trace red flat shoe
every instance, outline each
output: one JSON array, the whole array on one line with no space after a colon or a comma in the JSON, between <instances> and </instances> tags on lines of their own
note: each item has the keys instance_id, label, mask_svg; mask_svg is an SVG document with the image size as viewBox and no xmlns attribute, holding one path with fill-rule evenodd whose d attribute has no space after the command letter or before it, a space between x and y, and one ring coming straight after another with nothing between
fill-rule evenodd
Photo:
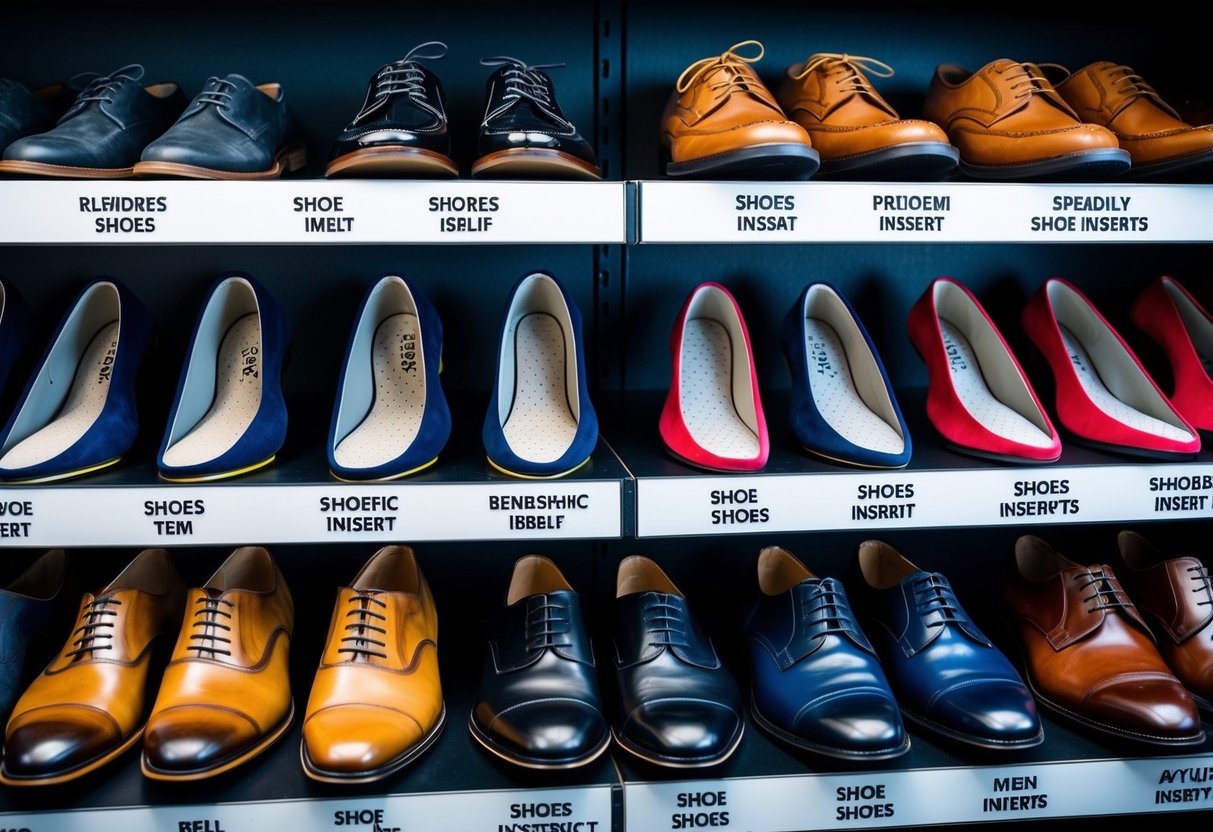
<instances>
[{"instance_id":1,"label":"red flat shoe","mask_svg":"<svg viewBox=\"0 0 1213 832\"><path fill-rule=\"evenodd\" d=\"M1135 455L1190 458L1200 450L1201 440L1192 425L1173 407L1119 333L1075 286L1060 278L1051 278L1030 298L1022 313L1022 326L1049 363L1055 382L1055 404L1058 421L1079 439L1100 448Z\"/></svg>"},{"instance_id":2,"label":"red flat shoe","mask_svg":"<svg viewBox=\"0 0 1213 832\"><path fill-rule=\"evenodd\" d=\"M1141 293L1131 307L1131 322L1160 345L1168 357L1172 371L1171 404L1198 430L1213 432L1213 318L1185 287L1172 277L1162 276L1150 283Z\"/></svg>"},{"instance_id":3,"label":"red flat shoe","mask_svg":"<svg viewBox=\"0 0 1213 832\"><path fill-rule=\"evenodd\" d=\"M692 465L717 472L752 472L764 468L769 454L769 440L748 331L737 302L724 286L709 282L697 286L687 299L673 328L670 344L673 360L672 380L659 423L660 434L671 454Z\"/></svg>"},{"instance_id":4,"label":"red flat shoe","mask_svg":"<svg viewBox=\"0 0 1213 832\"><path fill-rule=\"evenodd\" d=\"M1033 390L1028 379L999 330L971 291L953 278L941 277L932 282L912 307L908 321L908 336L928 368L929 383L927 409L929 420L952 448L960 452L1007 463L1044 463L1056 461L1062 452L1059 435Z\"/></svg>"}]
</instances>

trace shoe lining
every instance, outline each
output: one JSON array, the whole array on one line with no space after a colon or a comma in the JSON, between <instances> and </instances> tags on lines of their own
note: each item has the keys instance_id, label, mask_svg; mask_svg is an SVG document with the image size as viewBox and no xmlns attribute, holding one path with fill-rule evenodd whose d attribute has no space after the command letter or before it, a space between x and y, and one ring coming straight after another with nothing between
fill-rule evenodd
<instances>
[{"instance_id":1,"label":"shoe lining","mask_svg":"<svg viewBox=\"0 0 1213 832\"><path fill-rule=\"evenodd\" d=\"M372 406L363 421L334 447L334 460L345 468L372 468L389 462L404 453L418 435L424 414L426 383L422 352L419 320L415 314L399 313L385 318L376 329L371 358L375 392ZM405 352L413 354L412 360L406 357Z\"/></svg>"},{"instance_id":2,"label":"shoe lining","mask_svg":"<svg viewBox=\"0 0 1213 832\"><path fill-rule=\"evenodd\" d=\"M566 350L563 330L555 317L545 313L531 313L519 320L514 335L515 386L512 405L502 430L509 447L517 456L528 461L544 463L556 461L569 449L577 433L578 423L569 406L566 381Z\"/></svg>"},{"instance_id":3,"label":"shoe lining","mask_svg":"<svg viewBox=\"0 0 1213 832\"><path fill-rule=\"evenodd\" d=\"M733 346L727 329L717 321L705 318L694 318L685 320L682 339L679 397L684 421L693 440L703 449L719 457L749 459L755 458L759 452L759 437L741 418L733 399Z\"/></svg>"},{"instance_id":4,"label":"shoe lining","mask_svg":"<svg viewBox=\"0 0 1213 832\"><path fill-rule=\"evenodd\" d=\"M845 440L859 447L885 453L900 453L905 449L904 440L900 433L867 406L857 390L843 344L836 330L824 320L808 317L805 324L806 351L809 358L809 384L812 397L820 414L827 424Z\"/></svg>"}]
</instances>

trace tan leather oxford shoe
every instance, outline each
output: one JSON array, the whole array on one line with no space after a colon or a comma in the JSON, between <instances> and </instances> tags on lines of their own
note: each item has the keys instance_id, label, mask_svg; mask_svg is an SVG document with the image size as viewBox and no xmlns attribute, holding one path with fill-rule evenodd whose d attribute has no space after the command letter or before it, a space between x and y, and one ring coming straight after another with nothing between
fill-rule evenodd
<instances>
[{"instance_id":1,"label":"tan leather oxford shoe","mask_svg":"<svg viewBox=\"0 0 1213 832\"><path fill-rule=\"evenodd\" d=\"M58 654L21 695L6 726L4 761L0 766L0 782L13 786L51 785L70 781L103 767L136 743L143 732L151 699L172 638L180 624L186 586L165 549L147 549L138 554L109 585L97 592L83 595L75 628Z\"/></svg>"},{"instance_id":2,"label":"tan leather oxford shoe","mask_svg":"<svg viewBox=\"0 0 1213 832\"><path fill-rule=\"evenodd\" d=\"M144 734L142 769L147 778L180 781L206 778L225 772L260 754L287 730L294 712L288 673L288 656L294 621L293 599L282 575L266 548L249 546L236 549L203 587L188 591L184 619Z\"/></svg>"},{"instance_id":3,"label":"tan leather oxford shoe","mask_svg":"<svg viewBox=\"0 0 1213 832\"><path fill-rule=\"evenodd\" d=\"M1000 58L973 72L955 65L937 66L923 103L923 117L942 126L960 153L959 171L976 178L1000 180L1050 178L1091 179L1119 175L1130 169L1130 154L1120 147L1114 133L1105 127L1082 122L1035 65Z\"/></svg>"},{"instance_id":4,"label":"tan leather oxford shoe","mask_svg":"<svg viewBox=\"0 0 1213 832\"><path fill-rule=\"evenodd\" d=\"M365 564L348 587L340 587L324 649L307 704L302 729L301 757L305 773L314 780L339 783L358 783L376 781L406 766L431 746L441 733L446 715L440 679L437 649L438 619L434 599L411 547L391 544L380 549Z\"/></svg>"}]
</instances>

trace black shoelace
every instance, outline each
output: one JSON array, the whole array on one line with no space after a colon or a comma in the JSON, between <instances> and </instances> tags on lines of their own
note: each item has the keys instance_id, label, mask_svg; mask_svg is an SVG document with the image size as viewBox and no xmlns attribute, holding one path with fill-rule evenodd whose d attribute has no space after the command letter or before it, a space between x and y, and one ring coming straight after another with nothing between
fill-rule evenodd
<instances>
[{"instance_id":1,"label":"black shoelace","mask_svg":"<svg viewBox=\"0 0 1213 832\"><path fill-rule=\"evenodd\" d=\"M386 603L367 593L355 593L349 600L351 607L345 614L346 619L356 616L356 620L346 624L344 630L351 634L340 639L343 646L337 649L337 653L350 653L354 659L386 658L386 642L375 638L375 635L386 635L386 628L376 625L374 621L386 622L386 616L370 608L372 604L386 609Z\"/></svg>"},{"instance_id":2,"label":"black shoelace","mask_svg":"<svg viewBox=\"0 0 1213 832\"><path fill-rule=\"evenodd\" d=\"M688 635L684 627L685 618L679 605L671 601L669 595L661 594L652 594L646 598L644 613L645 625L653 637L649 644L654 647L689 647Z\"/></svg>"},{"instance_id":3,"label":"black shoelace","mask_svg":"<svg viewBox=\"0 0 1213 832\"><path fill-rule=\"evenodd\" d=\"M80 617L83 622L72 634L79 637L73 641L74 648L65 655L75 661L87 654L90 659L96 651L112 649L113 632L99 632L101 628L112 628L114 624L112 617L117 616L117 610L109 607L121 605L122 601L116 599L111 596L103 596L87 603Z\"/></svg>"},{"instance_id":4,"label":"black shoelace","mask_svg":"<svg viewBox=\"0 0 1213 832\"><path fill-rule=\"evenodd\" d=\"M231 639L222 635L217 631L230 632L232 628L218 619L225 618L230 621L233 616L222 607L234 608L234 603L225 599L207 596L198 598L196 602L199 606L194 611L194 620L192 627L201 628L201 632L190 634L191 644L187 645L186 649L198 651L199 658L205 652L212 658L218 655L231 656L231 651L222 645L231 645Z\"/></svg>"},{"instance_id":5,"label":"black shoelace","mask_svg":"<svg viewBox=\"0 0 1213 832\"><path fill-rule=\"evenodd\" d=\"M912 589L917 607L922 615L938 615L937 619L927 622L927 627L941 627L964 620L966 616L961 609L952 589L945 579L937 573L923 573L915 578Z\"/></svg>"},{"instance_id":6,"label":"black shoelace","mask_svg":"<svg viewBox=\"0 0 1213 832\"><path fill-rule=\"evenodd\" d=\"M567 607L553 599L545 597L534 601L528 606L525 625L525 637L528 651L536 651L551 647L569 647L572 643L569 636L570 622Z\"/></svg>"},{"instance_id":7,"label":"black shoelace","mask_svg":"<svg viewBox=\"0 0 1213 832\"><path fill-rule=\"evenodd\" d=\"M137 81L142 77L144 70L141 65L133 64L121 68L108 75L103 75L96 73L81 73L69 79L70 88L80 90L69 112L76 112L90 102L112 103L114 93L125 84Z\"/></svg>"},{"instance_id":8,"label":"black shoelace","mask_svg":"<svg viewBox=\"0 0 1213 832\"><path fill-rule=\"evenodd\" d=\"M1203 599L1196 602L1198 606L1206 606L1213 605L1213 586L1210 581L1209 568L1202 564L1186 567L1190 579L1197 584L1190 592L1203 594Z\"/></svg>"},{"instance_id":9,"label":"black shoelace","mask_svg":"<svg viewBox=\"0 0 1213 832\"><path fill-rule=\"evenodd\" d=\"M374 91L359 113L352 119L355 124L375 110L391 95L404 94L428 104L429 98L424 82L427 73L418 61L425 60L438 60L444 58L448 52L447 44L439 41L430 41L415 46L400 60L386 65L376 74Z\"/></svg>"},{"instance_id":10,"label":"black shoelace","mask_svg":"<svg viewBox=\"0 0 1213 832\"><path fill-rule=\"evenodd\" d=\"M1126 611L1132 611L1134 607L1133 603L1126 596L1112 576L1100 569L1092 571L1086 570L1074 575L1074 579L1081 582L1081 590L1092 589L1092 594L1084 596L1082 600L1089 603L1088 612L1093 612L1111 609L1122 609Z\"/></svg>"}]
</instances>

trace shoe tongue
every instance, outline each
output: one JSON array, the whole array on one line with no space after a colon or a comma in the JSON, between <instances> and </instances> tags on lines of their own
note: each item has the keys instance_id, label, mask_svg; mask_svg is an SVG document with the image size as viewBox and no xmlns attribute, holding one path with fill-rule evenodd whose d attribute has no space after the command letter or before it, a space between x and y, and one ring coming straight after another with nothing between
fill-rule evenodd
<instances>
[{"instance_id":1,"label":"shoe tongue","mask_svg":"<svg viewBox=\"0 0 1213 832\"><path fill-rule=\"evenodd\" d=\"M143 66L139 64L131 64L114 71L109 76L114 78L121 77L136 81L140 80L144 75L145 71Z\"/></svg>"}]
</instances>

